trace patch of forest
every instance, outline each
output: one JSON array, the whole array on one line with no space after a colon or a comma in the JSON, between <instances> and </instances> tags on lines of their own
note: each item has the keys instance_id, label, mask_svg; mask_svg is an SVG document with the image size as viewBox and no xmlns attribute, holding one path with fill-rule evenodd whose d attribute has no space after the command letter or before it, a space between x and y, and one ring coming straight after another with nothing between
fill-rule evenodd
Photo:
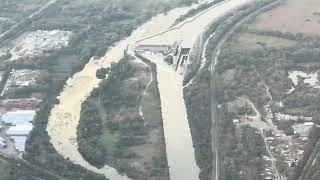
<instances>
[{"instance_id":1,"label":"patch of forest","mask_svg":"<svg viewBox=\"0 0 320 180\"><path fill-rule=\"evenodd\" d=\"M265 146L264 141L259 131L254 128L247 126L236 127L233 121L233 117L232 113L228 112L227 106L221 106L218 115L219 119L218 123L219 135L218 145L219 151L219 175L221 180L261 180L263 179L260 174L264 171L264 167L262 156L267 155Z\"/></svg>"},{"instance_id":2,"label":"patch of forest","mask_svg":"<svg viewBox=\"0 0 320 180\"><path fill-rule=\"evenodd\" d=\"M10 68L25 68L46 70L48 73L48 79L46 80L47 88L40 90L46 95L45 100L41 105L34 123L34 128L29 137L26 146L26 151L23 155L23 158L34 164L50 170L69 179L104 179L104 177L94 174L84 169L78 165L74 165L70 160L66 160L60 155L56 151L52 145L46 129L49 114L55 103L59 103L56 98L62 89L67 79L75 73L81 70L91 57L96 56L100 57L115 43L128 35L136 28L148 19L154 15L161 12L165 12L179 5L186 5L194 2L189 0L180 0L167 2L146 0L141 1L137 4L131 0L121 1L113 1L113 4L106 4L105 0L89 1L78 0L74 1L61 0L25 27L25 31L46 30L53 30L57 29L71 31L73 34L68 47L59 51L50 52L50 56L42 57L21 63L18 62L6 64L5 67ZM21 94L28 95L31 90L27 90ZM141 121L137 120L138 125Z\"/></svg>"},{"instance_id":3,"label":"patch of forest","mask_svg":"<svg viewBox=\"0 0 320 180\"><path fill-rule=\"evenodd\" d=\"M110 68L106 69L101 69L97 71L97 76L103 79L98 88L92 91L91 95L82 105L80 121L78 128L77 138L79 145L79 151L87 161L96 166L101 167L107 164L134 179L169 179L169 174L165 150L160 103L160 98L156 81L151 82L150 86L146 86L151 79L149 68L131 56L127 56L116 64L112 64ZM138 113L142 105L142 114Z\"/></svg>"},{"instance_id":4,"label":"patch of forest","mask_svg":"<svg viewBox=\"0 0 320 180\"><path fill-rule=\"evenodd\" d=\"M265 107L270 101L270 99L266 92L264 81L270 89L269 91L273 99L271 102L271 109L273 113L279 113L312 117L312 121L316 124L320 124L319 117L320 109L319 102L320 90L300 82L300 85L295 85L288 77L290 71L302 71L308 73L319 73L320 61L318 54L320 46L319 41L319 37L310 37L299 34L294 34L275 32L254 31L243 28L242 32L252 33L258 35L262 35L261 39L257 38L256 43L254 48L241 47L241 51L237 46L240 44L246 44L246 42L238 42L241 33L232 37L228 43L226 43L220 54L217 69L217 80L219 83L217 93L218 97L223 97L221 102L227 102L232 101L238 97L249 97L263 114L263 120L266 112L264 111ZM279 121L273 118L273 122L288 135L294 135L293 124L304 122L303 120L295 121ZM285 47L276 43L269 47L262 37L267 36L287 39L297 42ZM314 145L313 138L309 138L309 144L305 149L304 156L297 165L301 167L305 162L306 156L310 156L310 151ZM298 176L301 172L301 168L297 168L285 166L280 168L285 171L287 175ZM291 93L286 92L293 87L296 89ZM284 106L280 107L278 102L282 102Z\"/></svg>"},{"instance_id":5,"label":"patch of forest","mask_svg":"<svg viewBox=\"0 0 320 180\"><path fill-rule=\"evenodd\" d=\"M184 88L184 97L186 105L190 129L194 145L196 161L201 171L200 175L200 179L205 180L211 179L212 161L211 138L211 128L210 101L210 74L206 68L198 72L198 73L191 84Z\"/></svg>"},{"instance_id":6,"label":"patch of forest","mask_svg":"<svg viewBox=\"0 0 320 180\"><path fill-rule=\"evenodd\" d=\"M222 91L219 80L210 82L212 80L209 68L212 62L216 47L224 37L226 32L235 24L256 11L257 8L263 7L271 1L262 1L264 2L255 3L238 8L237 11L232 12L225 15L217 21L210 24L208 30L201 35L202 40L197 40L203 43L198 43L199 48L193 49L194 53L190 60L192 62L188 66L184 80L184 85L188 85L184 89L184 97L186 104L189 122L196 153L196 161L201 170L200 179L206 180L211 179L212 163L212 138L211 131L212 123L211 110L217 108L218 102L223 101L224 96L218 93ZM204 42L214 32L215 36L209 40L207 47L204 47ZM213 94L216 102L216 104L211 104L210 100ZM203 69L200 69L201 61L205 61ZM205 51L206 59L202 59L201 55ZM211 82L213 86L210 86Z\"/></svg>"},{"instance_id":7,"label":"patch of forest","mask_svg":"<svg viewBox=\"0 0 320 180\"><path fill-rule=\"evenodd\" d=\"M224 80L220 92L225 97L225 101L231 100L237 97L244 96L251 97L260 110L263 111L263 106L267 104L268 98L265 88L258 75L258 72L263 80L267 84L270 89L270 93L273 98L274 102L283 102L284 106L279 108L275 103L272 107L275 112L280 112L286 114L312 116L315 123L319 124L319 116L320 110L319 101L320 91L303 83L295 87L295 91L290 94L285 93L295 84L288 78L290 71L302 71L308 73L317 72L320 67L319 58L316 58L320 48L320 44L315 36L315 38L296 36L292 35L291 38L295 40L297 44L287 47L269 47L261 45L258 39L256 46L260 46L260 48L248 50L236 51L232 49L234 46L233 42L237 42L237 36L233 37L231 41L224 46L229 48L224 48L220 54L217 71ZM273 35L279 37L287 39L288 35L275 32ZM264 34L270 36L270 32Z\"/></svg>"}]
</instances>

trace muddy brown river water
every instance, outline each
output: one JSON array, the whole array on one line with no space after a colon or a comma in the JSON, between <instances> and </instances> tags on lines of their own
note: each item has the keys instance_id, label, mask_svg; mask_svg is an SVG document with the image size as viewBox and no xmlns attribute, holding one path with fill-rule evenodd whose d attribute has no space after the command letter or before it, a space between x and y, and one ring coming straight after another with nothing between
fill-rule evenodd
<instances>
[{"instance_id":1,"label":"muddy brown river water","mask_svg":"<svg viewBox=\"0 0 320 180\"><path fill-rule=\"evenodd\" d=\"M47 126L47 130L53 145L58 152L66 158L70 158L73 163L80 165L87 169L104 175L111 180L125 180L129 178L124 175L119 174L116 169L106 165L105 167L98 169L86 162L78 151L78 144L76 140L76 133L79 122L81 107L82 102L88 97L93 89L98 86L100 81L96 78L96 70L102 67L109 67L112 62L118 62L123 56L123 52L129 45L129 53L133 52L135 44L139 40L154 34L164 31L169 30L176 19L187 12L196 5L189 7L177 8L169 12L165 15L160 15L153 18L135 31L127 38L121 41L111 48L102 59L96 60L92 59L83 69L68 80L63 90L58 97L60 103L54 106L51 112ZM183 97L182 82L183 77L177 73L171 68L152 55L151 60L157 64L159 86L162 110L167 155L169 166L171 180L179 180L183 179L190 180L198 180L199 170L195 160L194 150ZM170 44L177 41L183 40L183 45L192 47L196 39L209 24L223 15L227 12L244 4L252 0L230 0L211 8L201 15L189 22L179 26L179 28L146 40L140 43L165 44Z\"/></svg>"}]
</instances>

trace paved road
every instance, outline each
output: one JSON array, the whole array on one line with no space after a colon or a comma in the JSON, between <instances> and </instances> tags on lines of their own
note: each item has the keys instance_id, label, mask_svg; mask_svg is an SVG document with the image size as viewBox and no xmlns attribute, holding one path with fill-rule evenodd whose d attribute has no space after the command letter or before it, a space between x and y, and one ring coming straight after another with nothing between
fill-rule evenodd
<instances>
[{"instance_id":1,"label":"paved road","mask_svg":"<svg viewBox=\"0 0 320 180\"><path fill-rule=\"evenodd\" d=\"M218 60L219 53L222 46L233 33L252 17L253 17L259 14L263 10L280 2L282 0L275 0L275 1L262 7L251 13L245 17L240 21L227 30L213 50L214 51L209 69L210 73L210 94L211 111L212 127L211 131L212 141L213 160L212 173L212 180L219 180L219 155L217 145L218 147L218 141L217 137L218 132L217 123L216 121L218 116L218 111L217 113L218 106L217 104L214 96L215 92L215 68L217 64Z\"/></svg>"}]
</instances>

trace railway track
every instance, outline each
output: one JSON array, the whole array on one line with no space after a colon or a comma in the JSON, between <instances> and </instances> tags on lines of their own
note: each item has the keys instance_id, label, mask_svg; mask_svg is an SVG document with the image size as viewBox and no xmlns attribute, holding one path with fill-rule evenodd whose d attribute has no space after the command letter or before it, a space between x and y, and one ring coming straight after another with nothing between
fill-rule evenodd
<instances>
[{"instance_id":1,"label":"railway track","mask_svg":"<svg viewBox=\"0 0 320 180\"><path fill-rule=\"evenodd\" d=\"M251 18L257 15L264 10L282 1L283 0L277 0L269 3L257 9L244 17L229 28L227 28L213 50L213 55L211 59L211 63L209 67L210 77L210 98L211 110L212 130L211 128L212 144L213 161L212 170L212 180L219 180L219 160L218 143L219 143L217 138L218 133L219 133L217 125L218 113L218 105L215 99L215 68L218 62L218 58L221 48L228 39L229 38L233 35L236 30L238 29L246 22Z\"/></svg>"},{"instance_id":2,"label":"railway track","mask_svg":"<svg viewBox=\"0 0 320 180\"><path fill-rule=\"evenodd\" d=\"M320 138L319 138L316 145L315 145L314 149L309 158L305 166L304 167L302 172L299 178L299 180L305 180L305 178L307 178L311 171L312 167L317 159L318 156L319 158L320 148Z\"/></svg>"}]
</instances>

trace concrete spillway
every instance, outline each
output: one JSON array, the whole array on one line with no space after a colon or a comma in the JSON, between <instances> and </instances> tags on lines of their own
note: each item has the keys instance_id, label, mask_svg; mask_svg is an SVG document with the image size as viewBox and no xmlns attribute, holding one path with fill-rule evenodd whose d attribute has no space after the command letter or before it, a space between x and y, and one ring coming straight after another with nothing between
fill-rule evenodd
<instances>
[{"instance_id":1,"label":"concrete spillway","mask_svg":"<svg viewBox=\"0 0 320 180\"><path fill-rule=\"evenodd\" d=\"M93 89L98 86L100 81L96 77L95 72L102 67L110 67L112 62L118 62L123 56L123 52L128 46L133 45L138 39L155 33L159 31L168 29L172 25L176 18L188 11L192 7L187 7L185 8L178 8L164 15L160 15L152 19L133 32L131 36L120 42L114 47L110 49L102 59L98 60L92 60L85 66L83 70L77 73L72 77L68 79L66 84L63 90L58 97L60 103L54 106L49 117L47 129L51 142L57 151L66 158L68 158L74 163L82 166L87 169L100 174L104 174L108 178L114 180L124 180L128 179L127 177L118 173L117 170L109 166L98 169L86 162L78 151L77 134L77 127L79 123L82 102L88 97Z\"/></svg>"},{"instance_id":2,"label":"concrete spillway","mask_svg":"<svg viewBox=\"0 0 320 180\"><path fill-rule=\"evenodd\" d=\"M131 36L120 42L114 47L110 49L102 59L90 61L83 69L68 80L63 90L58 98L60 103L54 106L51 112L48 123L47 130L53 145L59 153L73 162L84 167L89 170L102 174L113 180L121 180L128 179L127 177L119 174L116 169L109 166L98 169L86 162L78 151L78 144L76 140L76 133L79 122L81 107L82 102L88 97L93 89L98 86L100 81L95 77L96 70L102 67L109 67L112 62L118 62L123 56L123 51L129 46L129 53L132 53L136 42L140 39L144 38L162 31L169 30L174 21L193 7L178 8L164 15L160 15L152 19L133 32ZM187 118L186 108L183 100L182 83L183 77L176 74L174 70L169 68L162 62L154 61L157 65L159 86L164 124L165 136L167 153L170 170L170 174L171 180L182 180L180 179L193 180L198 179L199 169L196 164L190 131ZM229 11L251 0L229 0L210 9L201 15L189 22L179 26L173 30L143 41L142 43L159 44L173 44L173 42L183 40L183 45L191 48L196 39L209 23L217 19Z\"/></svg>"}]
</instances>

